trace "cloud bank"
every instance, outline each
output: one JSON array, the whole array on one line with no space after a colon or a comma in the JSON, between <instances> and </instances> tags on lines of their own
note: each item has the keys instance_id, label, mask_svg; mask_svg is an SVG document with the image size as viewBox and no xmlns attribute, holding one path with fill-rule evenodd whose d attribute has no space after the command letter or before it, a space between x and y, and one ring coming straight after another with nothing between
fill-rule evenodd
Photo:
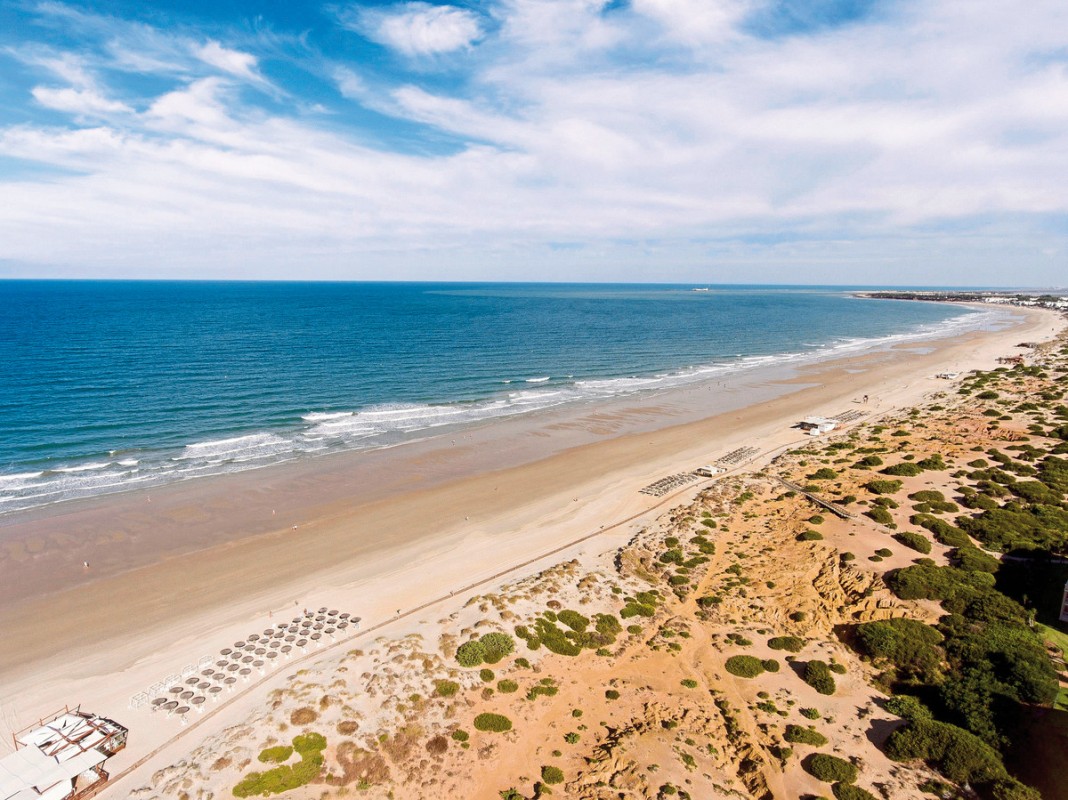
<instances>
[{"instance_id":1,"label":"cloud bank","mask_svg":"<svg viewBox=\"0 0 1068 800\"><path fill-rule=\"evenodd\" d=\"M473 9L424 3L333 9L292 31L226 22L151 24L48 4L31 11L40 40L8 42L5 53L25 82L6 88L13 109L0 116L0 190L14 201L0 205L0 267L13 274L256 277L656 280L1045 285L1063 283L1068 266L1068 8L1059 2L970 4L954 0L880 5L822 3L820 14L799 15L759 0L499 0Z\"/></svg>"}]
</instances>

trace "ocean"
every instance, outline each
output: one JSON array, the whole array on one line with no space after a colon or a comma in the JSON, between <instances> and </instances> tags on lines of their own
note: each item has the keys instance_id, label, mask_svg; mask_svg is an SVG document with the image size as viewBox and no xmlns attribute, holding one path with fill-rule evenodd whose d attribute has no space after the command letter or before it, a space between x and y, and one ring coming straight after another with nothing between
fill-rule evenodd
<instances>
[{"instance_id":1,"label":"ocean","mask_svg":"<svg viewBox=\"0 0 1068 800\"><path fill-rule=\"evenodd\" d=\"M464 424L702 381L761 366L800 363L955 330L996 326L1001 314L947 305L859 299L842 287L680 286L658 285L1 281L0 297L0 516L58 502L348 450L383 447Z\"/></svg>"}]
</instances>

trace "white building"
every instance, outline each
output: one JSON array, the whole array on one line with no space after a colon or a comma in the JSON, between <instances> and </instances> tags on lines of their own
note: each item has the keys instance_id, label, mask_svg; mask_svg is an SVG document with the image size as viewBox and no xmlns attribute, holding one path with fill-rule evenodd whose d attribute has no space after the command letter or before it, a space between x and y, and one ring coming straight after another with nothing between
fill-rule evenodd
<instances>
[{"instance_id":1,"label":"white building","mask_svg":"<svg viewBox=\"0 0 1068 800\"><path fill-rule=\"evenodd\" d=\"M126 746L128 730L112 720L75 710L66 709L12 736L16 751L0 759L0 800L70 800L89 796L101 788L110 776L103 768L104 761Z\"/></svg>"},{"instance_id":2,"label":"white building","mask_svg":"<svg viewBox=\"0 0 1068 800\"><path fill-rule=\"evenodd\" d=\"M821 417L809 417L799 423L799 427L803 430L807 431L810 435L817 436L834 430L838 424L837 420Z\"/></svg>"}]
</instances>

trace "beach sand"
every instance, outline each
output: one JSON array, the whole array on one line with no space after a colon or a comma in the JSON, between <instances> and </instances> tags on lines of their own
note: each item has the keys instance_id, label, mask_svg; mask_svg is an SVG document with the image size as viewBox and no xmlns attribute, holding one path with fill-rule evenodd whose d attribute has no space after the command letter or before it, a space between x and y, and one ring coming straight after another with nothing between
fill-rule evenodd
<instances>
[{"instance_id":1,"label":"beach sand","mask_svg":"<svg viewBox=\"0 0 1068 800\"><path fill-rule=\"evenodd\" d=\"M951 386L934 374L992 367L1020 341L1049 339L1064 321L1048 312L1020 311L1020 325L1002 332L979 332L811 365L791 377L741 389L712 387L493 424L375 453L351 454L83 502L9 521L0 532L7 556L0 564L0 709L5 727L19 728L65 704L76 704L131 724L131 746L111 762L116 773L165 744L141 769L101 795L118 797L207 735L244 718L262 687L233 700L201 724L182 728L128 709L129 697L249 633L307 607L330 606L361 616L364 626L398 637L461 604L473 586L520 578L572 552L616 546L662 512L664 503L694 495L706 482L661 501L637 490L664 475L687 471L742 446L757 448L761 461L804 439L792 425L803 416L862 412L866 420Z\"/></svg>"}]
</instances>

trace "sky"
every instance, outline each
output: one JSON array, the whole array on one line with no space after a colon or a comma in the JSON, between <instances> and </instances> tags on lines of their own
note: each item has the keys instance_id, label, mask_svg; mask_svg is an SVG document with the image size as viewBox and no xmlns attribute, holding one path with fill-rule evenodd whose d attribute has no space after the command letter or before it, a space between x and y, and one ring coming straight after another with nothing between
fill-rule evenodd
<instances>
[{"instance_id":1,"label":"sky","mask_svg":"<svg viewBox=\"0 0 1068 800\"><path fill-rule=\"evenodd\" d=\"M239 0L31 2L0 0L0 277L393 280L541 280L925 285L1064 286L1068 283L1068 2L1053 0L478 0L454 3Z\"/></svg>"}]
</instances>

